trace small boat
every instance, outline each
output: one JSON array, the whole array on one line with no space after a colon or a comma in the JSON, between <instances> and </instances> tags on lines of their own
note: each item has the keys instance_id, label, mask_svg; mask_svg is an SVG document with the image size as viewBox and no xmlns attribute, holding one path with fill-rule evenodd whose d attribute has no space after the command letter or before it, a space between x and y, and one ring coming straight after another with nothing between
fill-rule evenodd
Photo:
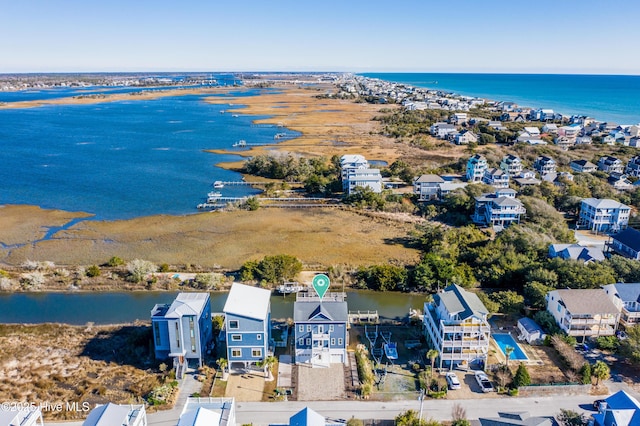
<instances>
[{"instance_id":1,"label":"small boat","mask_svg":"<svg viewBox=\"0 0 640 426\"><path fill-rule=\"evenodd\" d=\"M306 288L304 285L301 285L297 282L286 282L276 288L277 291L281 294L289 294L296 293Z\"/></svg>"},{"instance_id":2,"label":"small boat","mask_svg":"<svg viewBox=\"0 0 640 426\"><path fill-rule=\"evenodd\" d=\"M219 191L212 191L207 194L209 198L218 198L222 197L222 193Z\"/></svg>"},{"instance_id":3,"label":"small boat","mask_svg":"<svg viewBox=\"0 0 640 426\"><path fill-rule=\"evenodd\" d=\"M232 117L236 118L240 116L237 114L232 114Z\"/></svg>"},{"instance_id":4,"label":"small boat","mask_svg":"<svg viewBox=\"0 0 640 426\"><path fill-rule=\"evenodd\" d=\"M274 137L274 139L278 139L285 138L287 136L286 133L277 133Z\"/></svg>"},{"instance_id":5,"label":"small boat","mask_svg":"<svg viewBox=\"0 0 640 426\"><path fill-rule=\"evenodd\" d=\"M213 184L213 188L217 189L221 189L224 188L224 183L223 185L222 181L215 181Z\"/></svg>"},{"instance_id":6,"label":"small boat","mask_svg":"<svg viewBox=\"0 0 640 426\"><path fill-rule=\"evenodd\" d=\"M397 346L395 342L384 343L384 352L386 356L389 360L396 360L398 359L398 355Z\"/></svg>"},{"instance_id":7,"label":"small boat","mask_svg":"<svg viewBox=\"0 0 640 426\"><path fill-rule=\"evenodd\" d=\"M233 144L232 146L235 147L246 147L246 143L247 144L245 140L239 140L239 141Z\"/></svg>"}]
</instances>

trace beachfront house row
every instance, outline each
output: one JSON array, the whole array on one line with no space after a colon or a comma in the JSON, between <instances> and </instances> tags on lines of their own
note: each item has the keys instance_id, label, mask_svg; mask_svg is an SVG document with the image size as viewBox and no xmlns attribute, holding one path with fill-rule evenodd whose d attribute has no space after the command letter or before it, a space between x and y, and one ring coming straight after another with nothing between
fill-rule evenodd
<instances>
[{"instance_id":1,"label":"beachfront house row","mask_svg":"<svg viewBox=\"0 0 640 426\"><path fill-rule=\"evenodd\" d=\"M580 173L591 173L597 171L597 165L594 164L587 160L575 160L571 161L569 165L572 171Z\"/></svg>"},{"instance_id":2,"label":"beachfront house row","mask_svg":"<svg viewBox=\"0 0 640 426\"><path fill-rule=\"evenodd\" d=\"M616 283L603 286L604 290L611 300L621 311L620 324L626 327L637 325L640 321L640 283Z\"/></svg>"},{"instance_id":3,"label":"beachfront house row","mask_svg":"<svg viewBox=\"0 0 640 426\"><path fill-rule=\"evenodd\" d=\"M630 207L619 202L609 199L605 199L587 198L582 200L578 222L578 226L584 229L588 229L594 232L618 232L627 228L630 214Z\"/></svg>"},{"instance_id":4,"label":"beachfront house row","mask_svg":"<svg viewBox=\"0 0 640 426\"><path fill-rule=\"evenodd\" d=\"M481 182L487 169L487 163L486 159L483 155L479 154L475 154L468 160L467 164L466 173L466 177L468 182L473 183Z\"/></svg>"},{"instance_id":5,"label":"beachfront house row","mask_svg":"<svg viewBox=\"0 0 640 426\"><path fill-rule=\"evenodd\" d=\"M381 193L383 189L383 183L382 176L379 169L365 168L357 169L350 170L345 181L343 181L343 185L346 192L350 195L357 188L368 188L375 193Z\"/></svg>"},{"instance_id":6,"label":"beachfront house row","mask_svg":"<svg viewBox=\"0 0 640 426\"><path fill-rule=\"evenodd\" d=\"M414 180L414 192L418 197L418 201L428 201L438 199L439 184L445 183L444 179L437 175L431 174L426 174L420 176Z\"/></svg>"},{"instance_id":7,"label":"beachfront house row","mask_svg":"<svg viewBox=\"0 0 640 426\"><path fill-rule=\"evenodd\" d=\"M533 166L536 171L543 177L548 174L552 173L556 173L557 166L555 160L547 156L539 156L535 161Z\"/></svg>"},{"instance_id":8,"label":"beachfront house row","mask_svg":"<svg viewBox=\"0 0 640 426\"><path fill-rule=\"evenodd\" d=\"M502 169L498 168L490 168L485 171L482 182L486 184L492 186L496 188L509 188L509 174L505 173Z\"/></svg>"},{"instance_id":9,"label":"beachfront house row","mask_svg":"<svg viewBox=\"0 0 640 426\"><path fill-rule=\"evenodd\" d=\"M627 175L640 178L640 156L635 156L630 159L625 168L625 172Z\"/></svg>"},{"instance_id":10,"label":"beachfront house row","mask_svg":"<svg viewBox=\"0 0 640 426\"><path fill-rule=\"evenodd\" d=\"M640 231L629 227L621 231L610 236L610 238L606 245L608 252L612 252L625 257L636 260L640 260Z\"/></svg>"},{"instance_id":11,"label":"beachfront house row","mask_svg":"<svg viewBox=\"0 0 640 426\"><path fill-rule=\"evenodd\" d=\"M136 405L120 405L112 403L108 403L104 405L100 404L95 406L88 415L86 419L83 423L83 426L147 426L147 418L144 404Z\"/></svg>"},{"instance_id":12,"label":"beachfront house row","mask_svg":"<svg viewBox=\"0 0 640 426\"><path fill-rule=\"evenodd\" d=\"M547 293L546 298L547 310L554 318L558 326L569 335L583 340L590 337L610 336L615 334L620 316L620 309L613 303L604 290L600 289L570 289L554 290Z\"/></svg>"},{"instance_id":13,"label":"beachfront house row","mask_svg":"<svg viewBox=\"0 0 640 426\"><path fill-rule=\"evenodd\" d=\"M210 298L209 293L179 293L174 301L170 304L156 304L151 312L151 318L154 341L155 355L157 359L173 358L174 367L176 371L176 377L181 378L186 371L187 364L191 361L202 367L205 353L211 346L213 329L212 328Z\"/></svg>"},{"instance_id":14,"label":"beachfront house row","mask_svg":"<svg viewBox=\"0 0 640 426\"><path fill-rule=\"evenodd\" d=\"M516 191L509 188L497 189L496 192L491 194L483 194L475 199L475 210L472 219L474 223L485 226L489 226L505 228L514 223L519 223L521 215L525 214L526 210L521 202L515 198Z\"/></svg>"},{"instance_id":15,"label":"beachfront house row","mask_svg":"<svg viewBox=\"0 0 640 426\"><path fill-rule=\"evenodd\" d=\"M519 176L523 169L522 161L517 155L508 154L502 158L500 165L500 169L504 171L507 174L512 177Z\"/></svg>"},{"instance_id":16,"label":"beachfront house row","mask_svg":"<svg viewBox=\"0 0 640 426\"><path fill-rule=\"evenodd\" d=\"M227 357L230 369L239 368L245 370L266 358L269 354L269 344L271 337L270 294L269 290L237 283L233 283L224 306L227 352Z\"/></svg>"},{"instance_id":17,"label":"beachfront house row","mask_svg":"<svg viewBox=\"0 0 640 426\"><path fill-rule=\"evenodd\" d=\"M424 304L423 326L428 345L439 352L438 363L440 368L444 367L452 368L476 363L483 367L486 363L491 332L488 320L488 311L476 294L467 291L457 285L453 284L448 286L442 291L434 295L432 301Z\"/></svg>"},{"instance_id":18,"label":"beachfront house row","mask_svg":"<svg viewBox=\"0 0 640 426\"><path fill-rule=\"evenodd\" d=\"M297 299L294 305L295 353L295 363L326 367L334 363L345 363L347 358L348 334L347 328L348 320L348 309L343 293L326 293L321 301L317 295L303 292L297 294Z\"/></svg>"},{"instance_id":19,"label":"beachfront house row","mask_svg":"<svg viewBox=\"0 0 640 426\"><path fill-rule=\"evenodd\" d=\"M610 156L604 156L599 159L598 164L598 168L602 171L608 173L623 173L624 169L624 165L620 159Z\"/></svg>"}]
</instances>

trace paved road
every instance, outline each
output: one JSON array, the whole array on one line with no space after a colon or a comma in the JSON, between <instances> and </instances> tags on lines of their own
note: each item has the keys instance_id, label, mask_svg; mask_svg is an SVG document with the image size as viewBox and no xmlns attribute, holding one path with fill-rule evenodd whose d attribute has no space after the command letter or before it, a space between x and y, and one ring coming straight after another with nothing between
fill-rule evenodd
<instances>
[{"instance_id":1,"label":"paved road","mask_svg":"<svg viewBox=\"0 0 640 426\"><path fill-rule=\"evenodd\" d=\"M251 402L237 402L237 424L265 425L274 423L285 424L289 423L289 417L306 406L331 419L349 419L353 416L360 419L372 419L387 420L394 419L397 415L410 409L419 411L421 403L417 400L387 402L353 401L297 402L269 402L265 403ZM481 417L496 417L498 411L526 411L535 416L553 416L560 412L561 408L570 409L589 414L589 409L595 397L581 395L573 396L528 397L490 399L450 400L425 400L423 407L423 419L432 418L439 421L450 420L453 405L457 403L463 406L469 419L477 419Z\"/></svg>"}]
</instances>

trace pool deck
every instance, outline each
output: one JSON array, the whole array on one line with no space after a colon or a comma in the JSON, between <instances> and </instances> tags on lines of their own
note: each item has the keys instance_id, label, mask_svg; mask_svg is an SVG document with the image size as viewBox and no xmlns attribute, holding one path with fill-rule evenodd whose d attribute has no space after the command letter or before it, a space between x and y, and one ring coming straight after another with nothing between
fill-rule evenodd
<instances>
[{"instance_id":1,"label":"pool deck","mask_svg":"<svg viewBox=\"0 0 640 426\"><path fill-rule=\"evenodd\" d=\"M509 334L516 343L519 348L520 348L527 358L526 360L522 359L518 359L510 358L510 361L518 362L522 362L529 365L540 365L544 363L542 361L533 351L529 350L530 345L525 342L521 342L516 339L513 334L505 330L501 330L497 333L492 333L492 337L490 343L490 347L494 352L495 356L501 364L506 362L506 357L500 346L498 345L493 336L496 334Z\"/></svg>"}]
</instances>

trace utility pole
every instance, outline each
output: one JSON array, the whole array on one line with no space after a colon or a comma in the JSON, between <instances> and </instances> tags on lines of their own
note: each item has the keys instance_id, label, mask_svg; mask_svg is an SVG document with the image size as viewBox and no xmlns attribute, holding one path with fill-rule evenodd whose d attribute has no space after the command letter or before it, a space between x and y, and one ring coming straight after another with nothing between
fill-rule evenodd
<instances>
[{"instance_id":1,"label":"utility pole","mask_svg":"<svg viewBox=\"0 0 640 426\"><path fill-rule=\"evenodd\" d=\"M423 403L425 395L425 390L423 389L420 390L419 398L420 404L419 417L418 426L422 425L421 424L423 409Z\"/></svg>"}]
</instances>

